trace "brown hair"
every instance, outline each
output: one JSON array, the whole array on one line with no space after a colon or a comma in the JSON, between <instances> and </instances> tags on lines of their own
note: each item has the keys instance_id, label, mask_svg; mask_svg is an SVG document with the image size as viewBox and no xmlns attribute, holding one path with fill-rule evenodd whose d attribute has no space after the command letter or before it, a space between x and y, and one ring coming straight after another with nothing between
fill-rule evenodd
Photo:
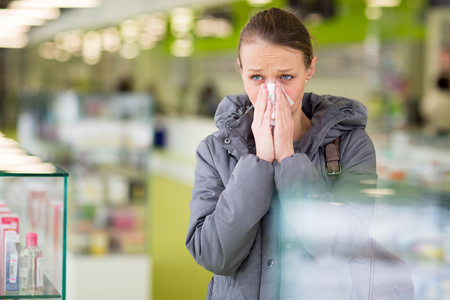
<instances>
[{"instance_id":1,"label":"brown hair","mask_svg":"<svg viewBox=\"0 0 450 300\"><path fill-rule=\"evenodd\" d=\"M310 34L301 20L294 14L282 9L272 7L272 8L258 12L252 17L250 19L241 31L238 47L238 56L240 61L240 51L242 46L260 39L271 44L289 47L293 49L300 50L304 55L304 63L307 68L310 66L313 55L313 48L311 39L316 40ZM242 68L242 63L240 67Z\"/></svg>"}]
</instances>

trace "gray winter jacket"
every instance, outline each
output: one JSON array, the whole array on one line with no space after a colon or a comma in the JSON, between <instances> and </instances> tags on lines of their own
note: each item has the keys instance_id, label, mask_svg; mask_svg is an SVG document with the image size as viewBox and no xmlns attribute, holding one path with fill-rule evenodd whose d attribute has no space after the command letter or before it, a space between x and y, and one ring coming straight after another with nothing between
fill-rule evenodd
<instances>
[{"instance_id":1,"label":"gray winter jacket","mask_svg":"<svg viewBox=\"0 0 450 300\"><path fill-rule=\"evenodd\" d=\"M365 129L367 119L366 108L359 102L343 98L305 93L302 108L307 117L311 119L311 126L300 141L294 141L295 154L279 163L271 164L257 157L251 126L254 110L247 94L230 95L224 98L218 107L215 118L218 131L204 139L198 146L194 186L190 203L191 215L186 241L186 245L192 255L201 266L215 274L208 287L206 299L366 299L374 279L358 273L369 273L370 263L365 253L374 248L374 242L369 235L373 205L371 199L361 196L360 190L375 185L377 179L374 147ZM340 135L340 147L342 170L336 181L326 174L324 147ZM397 295L399 291L385 288L383 295ZM402 291L411 292L411 285L399 286ZM375 285L385 286L386 282L380 279ZM404 299L389 297L372 299ZM409 276L397 272L400 277Z\"/></svg>"}]
</instances>

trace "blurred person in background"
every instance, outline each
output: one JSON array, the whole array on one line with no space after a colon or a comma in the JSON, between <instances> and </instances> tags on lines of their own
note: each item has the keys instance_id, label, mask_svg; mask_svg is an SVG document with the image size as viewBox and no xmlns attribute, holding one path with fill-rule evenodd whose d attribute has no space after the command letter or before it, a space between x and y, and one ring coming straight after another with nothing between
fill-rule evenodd
<instances>
[{"instance_id":1,"label":"blurred person in background","mask_svg":"<svg viewBox=\"0 0 450 300\"><path fill-rule=\"evenodd\" d=\"M373 201L359 193L360 188L374 187L377 181L375 151L372 142L365 130L367 119L366 108L359 102L341 97L304 93L305 86L314 74L317 58L313 55L312 38L301 20L294 14L276 7L256 13L241 31L238 49L238 62L246 93L225 96L214 115L218 131L204 139L198 146L194 186L190 203L191 215L186 241L186 246L199 265L215 274L207 288L207 299L381 299L374 295L382 295L383 299L413 299L414 290L408 265L385 250L369 236L373 213ZM269 86L274 85L276 102L269 101Z\"/></svg>"},{"instance_id":2,"label":"blurred person in background","mask_svg":"<svg viewBox=\"0 0 450 300\"><path fill-rule=\"evenodd\" d=\"M199 115L210 117L214 117L215 112L220 101L220 97L218 96L216 88L212 82L208 82L201 88L199 98L200 102L198 111Z\"/></svg>"},{"instance_id":3,"label":"blurred person in background","mask_svg":"<svg viewBox=\"0 0 450 300\"><path fill-rule=\"evenodd\" d=\"M443 71L436 77L435 84L425 96L422 106L427 126L426 129L430 132L436 134L450 134L450 119L447 114L450 110L450 71Z\"/></svg>"}]
</instances>

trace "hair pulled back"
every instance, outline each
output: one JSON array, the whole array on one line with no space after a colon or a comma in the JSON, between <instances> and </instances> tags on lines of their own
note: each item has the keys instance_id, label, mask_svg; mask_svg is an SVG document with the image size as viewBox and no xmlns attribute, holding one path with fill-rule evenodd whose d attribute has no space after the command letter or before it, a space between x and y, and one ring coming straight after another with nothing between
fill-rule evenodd
<instances>
[{"instance_id":1,"label":"hair pulled back","mask_svg":"<svg viewBox=\"0 0 450 300\"><path fill-rule=\"evenodd\" d=\"M311 39L315 39L310 34L301 20L294 14L278 8L271 8L257 13L252 17L250 19L241 31L238 47L238 55L240 61L240 50L243 45L252 43L259 39L268 43L276 45L283 46L302 51L304 55L304 62L306 67L309 68L313 57L313 48Z\"/></svg>"}]
</instances>

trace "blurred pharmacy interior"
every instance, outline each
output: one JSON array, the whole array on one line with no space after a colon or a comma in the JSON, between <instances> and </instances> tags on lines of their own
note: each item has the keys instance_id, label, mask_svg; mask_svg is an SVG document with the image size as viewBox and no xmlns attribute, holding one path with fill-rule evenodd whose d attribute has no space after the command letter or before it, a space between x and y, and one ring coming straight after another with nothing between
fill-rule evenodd
<instances>
[{"instance_id":1,"label":"blurred pharmacy interior","mask_svg":"<svg viewBox=\"0 0 450 300\"><path fill-rule=\"evenodd\" d=\"M299 13L317 40L315 49L318 59L315 75L305 88L313 93L338 95L359 100L367 107L369 115L368 131L376 147L379 179L378 190L372 192L378 202L374 231L378 242L410 265L415 287L415 300L450 299L450 0L175 0L159 1L137 0L49 1L44 9L44 0L0 1L0 130L7 138L18 142L22 149L67 171L68 177L56 170L58 183L46 182L47 195L67 193L68 203L59 212L67 214L67 224L53 215L53 241L67 229L67 252L63 255L58 247L41 247L50 260L56 260L47 277L56 279L56 288L68 300L174 300L205 299L207 285L212 275L196 264L184 245L189 216L189 204L195 165L195 150L200 141L215 130L213 115L218 102L226 95L245 91L236 64L239 31L256 11L272 6L290 8ZM1 179L2 196L9 199L5 192L20 195L20 186ZM63 191L62 178L68 178L67 190Z\"/></svg>"}]
</instances>

